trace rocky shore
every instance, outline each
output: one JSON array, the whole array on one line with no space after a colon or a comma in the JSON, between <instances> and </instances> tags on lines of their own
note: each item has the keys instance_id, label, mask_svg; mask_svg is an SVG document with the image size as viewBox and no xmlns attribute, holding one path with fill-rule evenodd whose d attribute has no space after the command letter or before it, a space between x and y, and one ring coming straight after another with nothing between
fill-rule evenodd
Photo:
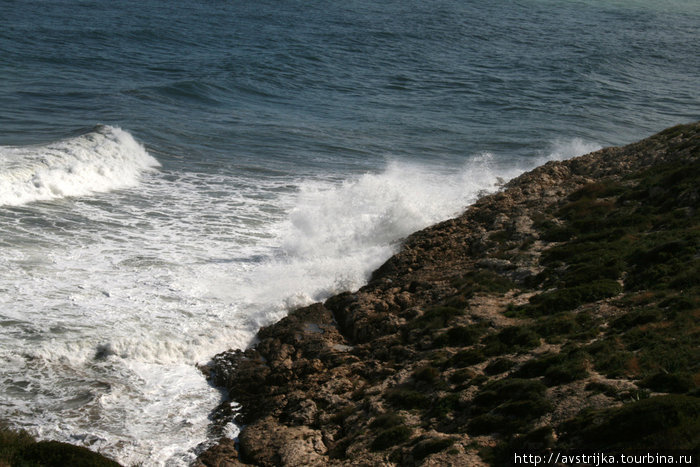
<instances>
[{"instance_id":1,"label":"rocky shore","mask_svg":"<svg viewBox=\"0 0 700 467\"><path fill-rule=\"evenodd\" d=\"M613 452L628 449L697 449L700 445L699 353L700 281L700 123L676 126L635 144L619 148L608 148L567 161L548 163L507 183L502 190L478 201L460 216L409 236L398 253L374 272L367 286L294 311L279 322L260 330L255 347L216 355L207 371L212 382L226 389L241 409L237 412L227 401L216 410L218 427L233 418L243 427L238 443L224 438L198 458L198 466L265 465L504 465L519 450L535 451L585 449Z\"/></svg>"},{"instance_id":2,"label":"rocky shore","mask_svg":"<svg viewBox=\"0 0 700 467\"><path fill-rule=\"evenodd\" d=\"M219 432L232 419L243 427L238 441L225 438L199 455L196 466L405 465L509 465L515 454L585 451L607 453L682 450L696 456L700 453L700 183L700 123L676 126L628 147L606 149L564 162L550 162L509 182L499 192L481 199L460 216L409 236L398 253L374 272L367 286L294 311L279 322L260 330L255 347L218 354L205 370L212 383L229 391L230 399L215 410L212 431ZM84 448L50 441L37 442L24 432L10 431L0 424L0 465L119 465Z\"/></svg>"}]
</instances>

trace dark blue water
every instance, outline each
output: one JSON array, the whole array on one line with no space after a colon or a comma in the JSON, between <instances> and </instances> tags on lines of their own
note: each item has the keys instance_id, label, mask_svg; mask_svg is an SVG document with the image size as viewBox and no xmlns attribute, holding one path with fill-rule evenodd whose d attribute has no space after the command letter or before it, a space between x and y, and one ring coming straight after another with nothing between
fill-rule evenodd
<instances>
[{"instance_id":1,"label":"dark blue water","mask_svg":"<svg viewBox=\"0 0 700 467\"><path fill-rule=\"evenodd\" d=\"M396 249L400 239L415 230L460 212L483 190L493 190L498 177L509 178L546 160L574 156L603 146L629 143L674 124L700 119L700 4L696 0L474 1L228 1L0 0L0 359L0 417L39 436L91 446L128 464L179 465L190 463L199 444L207 442L208 414L220 398L194 367L219 351L248 345L258 327L280 318L291 308L358 286Z\"/></svg>"},{"instance_id":2,"label":"dark blue water","mask_svg":"<svg viewBox=\"0 0 700 467\"><path fill-rule=\"evenodd\" d=\"M387 154L409 158L455 160L483 150L511 156L525 156L544 147L553 140L578 137L605 145L626 143L675 123L697 119L700 114L698 93L700 6L695 1L655 2L552 1L436 2L205 1L201 2L168 1L5 1L2 5L0 36L0 142L7 145L49 141L96 123L120 125L153 148L194 160L244 161L255 164L365 166Z\"/></svg>"}]
</instances>

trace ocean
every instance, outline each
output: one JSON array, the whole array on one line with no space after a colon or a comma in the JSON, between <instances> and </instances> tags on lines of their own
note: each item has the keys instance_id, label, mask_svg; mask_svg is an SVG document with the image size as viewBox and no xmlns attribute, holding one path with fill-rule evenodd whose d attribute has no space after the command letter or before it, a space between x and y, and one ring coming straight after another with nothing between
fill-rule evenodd
<instances>
[{"instance_id":1,"label":"ocean","mask_svg":"<svg viewBox=\"0 0 700 467\"><path fill-rule=\"evenodd\" d=\"M197 369L218 352L250 345L258 328L282 318L289 310L361 286L411 232L460 213L482 193L497 190L502 182L549 160L573 157L605 146L627 144L672 125L700 119L700 4L695 0L608 0L426 1L176 0L1 0L0 5L0 361L0 420L38 436L87 446L127 465L188 465L211 438L208 417L223 396Z\"/></svg>"}]
</instances>

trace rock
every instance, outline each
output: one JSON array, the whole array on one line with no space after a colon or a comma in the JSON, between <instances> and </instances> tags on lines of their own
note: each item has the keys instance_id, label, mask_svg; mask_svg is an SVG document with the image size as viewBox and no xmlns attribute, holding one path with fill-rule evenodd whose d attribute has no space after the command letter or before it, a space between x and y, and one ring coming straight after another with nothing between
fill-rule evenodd
<instances>
[{"instance_id":1,"label":"rock","mask_svg":"<svg viewBox=\"0 0 700 467\"><path fill-rule=\"evenodd\" d=\"M263 466L278 466L325 465L324 456L327 450L323 441L323 436L321 432L307 427L290 427L280 424L271 417L266 417L246 427L240 436L241 456L245 462Z\"/></svg>"},{"instance_id":2,"label":"rock","mask_svg":"<svg viewBox=\"0 0 700 467\"><path fill-rule=\"evenodd\" d=\"M483 197L460 216L408 236L399 252L377 269L366 286L296 310L277 323L260 330L255 348L216 355L208 367L209 380L227 390L231 399L243 405L239 414L224 407L216 413L215 423L226 424L234 415L244 426L240 435L240 460L229 440L204 452L198 461L205 465L237 465L236 461L264 465L498 465L505 460L493 457L521 441L551 447L584 407L604 411L621 402L648 395L640 389L645 371L659 372L647 341L628 349L625 343L641 337L626 331L632 328L673 356L673 365L692 375L697 352L679 346L692 340L691 325L678 324L697 303L696 281L689 274L672 279L686 289L660 292L626 287L626 281L640 280L640 268L658 274L674 270L665 263L642 268L629 266L635 261L662 262L674 251L684 255L684 269L695 271L697 244L692 242L699 183L686 180L698 169L684 169L654 178L668 164L697 166L700 152L700 123L673 128L640 142L621 148L607 148L569 161L550 162L507 183L500 192ZM613 249L626 232L611 230L577 250L576 235L551 241L552 232L604 219L608 208L614 216L626 216L620 230L635 222L634 209L645 212L667 204L672 208L659 208L655 220L671 214L667 222L634 232L635 248L651 245L649 254L615 259ZM678 226L691 226L681 235L683 248L670 248L662 238ZM611 256L599 264L577 263L572 259L584 253L593 248L596 256ZM601 200L589 199L576 190L604 190L613 187ZM565 212L578 206L603 210L593 215L585 209L573 216ZM633 191L636 180L650 180L653 188ZM667 342L664 329L674 328ZM595 241L607 247L598 252Z\"/></svg>"},{"instance_id":3,"label":"rock","mask_svg":"<svg viewBox=\"0 0 700 467\"><path fill-rule=\"evenodd\" d=\"M193 465L193 467L237 467L245 465L238 460L238 452L235 446L235 441L227 438L222 438L214 445L199 455L197 460Z\"/></svg>"}]
</instances>

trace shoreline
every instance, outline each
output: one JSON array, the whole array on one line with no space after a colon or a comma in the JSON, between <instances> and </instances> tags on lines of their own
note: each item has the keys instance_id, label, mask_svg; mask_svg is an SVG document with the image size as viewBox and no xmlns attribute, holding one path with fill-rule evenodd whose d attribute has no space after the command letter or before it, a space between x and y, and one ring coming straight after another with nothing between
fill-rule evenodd
<instances>
[{"instance_id":1,"label":"shoreline","mask_svg":"<svg viewBox=\"0 0 700 467\"><path fill-rule=\"evenodd\" d=\"M696 331L700 302L699 216L700 194L700 122L673 127L628 146L608 148L562 162L549 162L508 182L501 191L481 198L459 216L411 234L398 252L377 269L365 286L295 310L275 324L259 329L254 347L217 354L207 368L199 368L210 382L230 397L212 412L211 432L221 434L225 425L234 419L243 428L237 441L223 437L197 457L194 466L288 465L500 465L514 452L568 452L581 448L617 453L628 449L697 450L700 445L700 376L693 365L700 359ZM27 460L85 457L91 463L117 464L84 448L51 441L36 442L24 433L1 428L3 454L0 463ZM671 415L651 428L645 427L658 411Z\"/></svg>"},{"instance_id":2,"label":"shoreline","mask_svg":"<svg viewBox=\"0 0 700 467\"><path fill-rule=\"evenodd\" d=\"M354 293L347 292L293 311L281 321L258 331L258 344L246 350L223 352L212 359L209 382L225 389L242 408L235 414L227 401L214 411L219 427L234 418L243 427L238 444L226 439L201 454L195 465L345 465L349 464L422 465L487 465L524 440L540 449L594 446L582 408L600 412L599 419L624 416L624 398L644 398L646 405L665 404L682 418L697 408L697 386L687 360L665 380L653 357L639 363L624 344L618 351L622 364L606 362L600 347L639 331L633 317L654 305L660 315L677 305L660 306L680 294L675 277L662 292L640 274L635 253L625 250L607 263L595 264L595 257L583 257L586 248L628 248L612 219L655 206L657 196L667 196L691 227L668 233L686 238L696 218L692 188L679 194L662 184L642 195L630 195L644 183L654 183L649 167L673 172L674 165L697 167L700 143L700 123L672 127L642 141L622 147L605 149L562 162L549 162L508 182L503 190L478 200L460 216L412 234L398 252L373 273L369 283ZM650 252L663 246L638 215L628 234L646 239ZM644 293L653 297L644 305L634 301ZM669 337L661 332L655 337L663 348ZM664 322L673 327L680 318L664 316ZM653 432L639 436L652 444ZM610 229L609 238L594 236ZM619 332L625 318L632 323Z\"/></svg>"}]
</instances>

